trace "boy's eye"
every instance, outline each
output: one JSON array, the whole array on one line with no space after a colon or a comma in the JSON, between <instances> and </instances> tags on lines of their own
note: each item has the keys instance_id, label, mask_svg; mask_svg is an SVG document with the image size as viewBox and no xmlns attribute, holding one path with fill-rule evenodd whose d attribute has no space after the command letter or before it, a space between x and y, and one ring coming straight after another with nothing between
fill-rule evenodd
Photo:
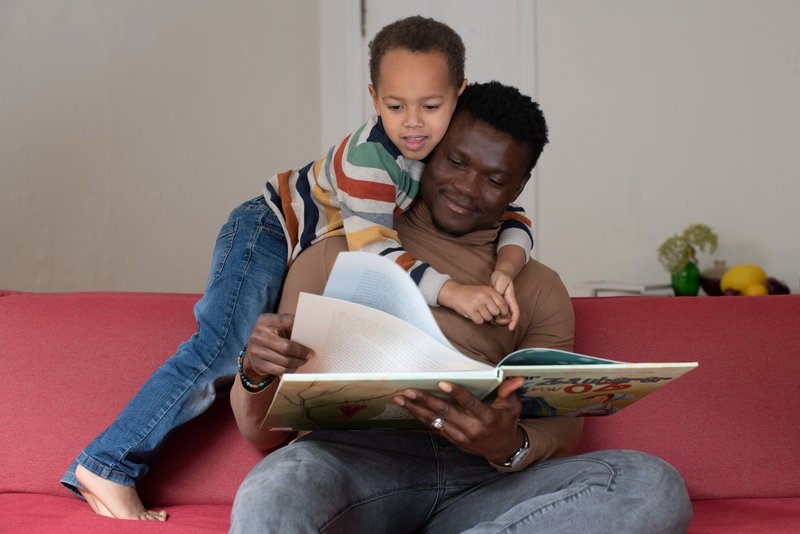
<instances>
[{"instance_id":1,"label":"boy's eye","mask_svg":"<svg viewBox=\"0 0 800 534\"><path fill-rule=\"evenodd\" d=\"M388 105L386 106L389 110L394 111L398 111L403 107L400 105Z\"/></svg>"},{"instance_id":2,"label":"boy's eye","mask_svg":"<svg viewBox=\"0 0 800 534\"><path fill-rule=\"evenodd\" d=\"M427 105L423 106L423 109L427 111L433 111L438 109L441 107L438 105Z\"/></svg>"}]
</instances>

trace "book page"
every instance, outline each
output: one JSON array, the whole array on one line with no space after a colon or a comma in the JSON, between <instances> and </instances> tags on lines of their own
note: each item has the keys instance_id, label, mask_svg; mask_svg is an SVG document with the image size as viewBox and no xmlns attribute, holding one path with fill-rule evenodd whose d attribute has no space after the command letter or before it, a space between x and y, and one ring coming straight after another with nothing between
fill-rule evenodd
<instances>
[{"instance_id":1,"label":"book page","mask_svg":"<svg viewBox=\"0 0 800 534\"><path fill-rule=\"evenodd\" d=\"M315 354L308 363L299 369L298 373L409 373L487 369L493 368L462 354L444 345L416 327L389 314L363 305L323 296L301 293L299 298L292 339L314 350Z\"/></svg>"},{"instance_id":2,"label":"book page","mask_svg":"<svg viewBox=\"0 0 800 534\"><path fill-rule=\"evenodd\" d=\"M624 362L594 357L558 349L542 348L527 348L520 349L504 357L497 367L510 366L539 365L587 365L610 364L624 364Z\"/></svg>"},{"instance_id":3,"label":"book page","mask_svg":"<svg viewBox=\"0 0 800 534\"><path fill-rule=\"evenodd\" d=\"M421 293L407 272L391 261L379 255L362 252L343 252L338 254L324 291L324 296L357 303L385 312L413 325L448 347L453 348L440 329Z\"/></svg>"}]
</instances>

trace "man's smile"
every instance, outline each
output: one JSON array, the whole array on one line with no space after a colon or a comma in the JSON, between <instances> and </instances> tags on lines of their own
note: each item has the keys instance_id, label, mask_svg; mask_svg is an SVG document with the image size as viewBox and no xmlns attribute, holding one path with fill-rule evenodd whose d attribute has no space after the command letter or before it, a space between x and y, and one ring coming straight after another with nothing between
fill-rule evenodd
<instances>
[{"instance_id":1,"label":"man's smile","mask_svg":"<svg viewBox=\"0 0 800 534\"><path fill-rule=\"evenodd\" d=\"M442 190L441 195L450 210L459 215L470 215L477 211L475 207L466 199L462 196L452 192L444 190Z\"/></svg>"}]
</instances>

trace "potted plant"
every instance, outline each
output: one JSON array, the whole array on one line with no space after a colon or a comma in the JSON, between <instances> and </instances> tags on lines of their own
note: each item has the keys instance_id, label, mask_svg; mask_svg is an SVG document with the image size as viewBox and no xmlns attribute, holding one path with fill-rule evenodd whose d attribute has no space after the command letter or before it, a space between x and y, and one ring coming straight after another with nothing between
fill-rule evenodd
<instances>
[{"instance_id":1,"label":"potted plant","mask_svg":"<svg viewBox=\"0 0 800 534\"><path fill-rule=\"evenodd\" d=\"M675 235L665 240L658 249L658 260L671 275L673 289L676 296L696 296L699 290L701 274L697 265L696 250L705 251L712 253L716 250L718 237L710 227L703 224L690 224L681 235Z\"/></svg>"}]
</instances>

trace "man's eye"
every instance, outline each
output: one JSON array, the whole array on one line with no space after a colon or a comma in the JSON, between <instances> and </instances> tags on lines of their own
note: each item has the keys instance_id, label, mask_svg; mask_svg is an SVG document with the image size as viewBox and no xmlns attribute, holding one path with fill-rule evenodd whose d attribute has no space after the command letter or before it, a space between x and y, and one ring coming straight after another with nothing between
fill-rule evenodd
<instances>
[{"instance_id":1,"label":"man's eye","mask_svg":"<svg viewBox=\"0 0 800 534\"><path fill-rule=\"evenodd\" d=\"M489 184L493 187L497 188L501 188L505 185L502 181L488 177L486 179Z\"/></svg>"},{"instance_id":2,"label":"man's eye","mask_svg":"<svg viewBox=\"0 0 800 534\"><path fill-rule=\"evenodd\" d=\"M447 159L451 164L457 167L461 168L464 166L463 163L459 160L458 160L451 157Z\"/></svg>"}]
</instances>

